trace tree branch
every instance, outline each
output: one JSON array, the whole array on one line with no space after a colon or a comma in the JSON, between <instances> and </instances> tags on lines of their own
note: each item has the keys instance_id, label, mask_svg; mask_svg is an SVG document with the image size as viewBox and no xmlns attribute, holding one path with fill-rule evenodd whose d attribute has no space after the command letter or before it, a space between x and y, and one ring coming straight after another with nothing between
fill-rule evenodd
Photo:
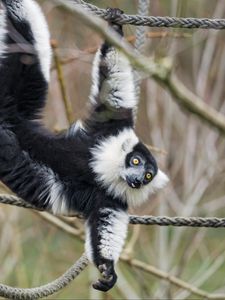
<instances>
[{"instance_id":1,"label":"tree branch","mask_svg":"<svg viewBox=\"0 0 225 300\"><path fill-rule=\"evenodd\" d=\"M137 56L134 50L123 40L110 28L103 27L101 19L94 16L89 12L88 13L78 5L74 5L60 0L55 0L58 4L62 5L74 13L78 19L79 19L88 26L98 33L114 46L116 47L127 56L133 66L139 69L149 75L165 88L167 89L174 99L184 110L194 114L200 119L215 129L219 130L225 136L225 116L208 105L186 88L180 80L176 76L171 74L172 66L171 62L168 58L163 60L159 64L141 55Z\"/></svg>"},{"instance_id":2,"label":"tree branch","mask_svg":"<svg viewBox=\"0 0 225 300\"><path fill-rule=\"evenodd\" d=\"M208 293L201 289L197 288L194 286L176 277L153 266L140 261L140 260L135 259L127 257L126 255L121 255L120 259L127 264L140 270L148 273L160 279L161 279L165 280L174 285L185 290L189 291L190 293L200 297L206 299L220 300L225 299L225 295L223 294L212 294Z\"/></svg>"}]
</instances>

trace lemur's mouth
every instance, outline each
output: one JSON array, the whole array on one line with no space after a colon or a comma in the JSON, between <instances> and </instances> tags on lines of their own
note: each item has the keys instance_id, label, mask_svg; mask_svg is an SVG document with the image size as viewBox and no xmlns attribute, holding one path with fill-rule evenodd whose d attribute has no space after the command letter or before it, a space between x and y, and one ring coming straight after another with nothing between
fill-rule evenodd
<instances>
[{"instance_id":1,"label":"lemur's mouth","mask_svg":"<svg viewBox=\"0 0 225 300\"><path fill-rule=\"evenodd\" d=\"M134 189L138 189L141 188L142 184L142 183L139 179L135 178L126 177L126 181L129 186Z\"/></svg>"}]
</instances>

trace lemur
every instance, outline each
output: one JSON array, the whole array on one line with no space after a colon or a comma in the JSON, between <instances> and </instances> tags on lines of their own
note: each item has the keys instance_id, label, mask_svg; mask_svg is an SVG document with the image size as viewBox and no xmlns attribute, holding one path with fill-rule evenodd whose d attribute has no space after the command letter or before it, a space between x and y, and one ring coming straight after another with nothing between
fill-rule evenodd
<instances>
[{"instance_id":1,"label":"lemur","mask_svg":"<svg viewBox=\"0 0 225 300\"><path fill-rule=\"evenodd\" d=\"M114 268L122 250L127 233L129 207L139 205L148 199L150 194L165 185L168 180L167 176L159 169L153 156L146 146L140 141L134 130L134 111L136 111L137 101L133 76L133 71L128 59L118 50L105 40L95 55L93 66L89 116L81 122L74 123L66 133L54 134L44 127L40 120L46 100L50 75L51 54L50 37L46 21L37 3L32 0L0 0L0 179L17 195L38 208L50 211L56 214L69 214L75 212L81 213L86 220L86 236L85 249L89 260L95 264L102 276L92 285L95 289L106 291L114 286L117 276ZM122 26L110 22L112 28L123 37ZM113 16L123 13L117 9L109 9L109 13Z\"/></svg>"}]
</instances>

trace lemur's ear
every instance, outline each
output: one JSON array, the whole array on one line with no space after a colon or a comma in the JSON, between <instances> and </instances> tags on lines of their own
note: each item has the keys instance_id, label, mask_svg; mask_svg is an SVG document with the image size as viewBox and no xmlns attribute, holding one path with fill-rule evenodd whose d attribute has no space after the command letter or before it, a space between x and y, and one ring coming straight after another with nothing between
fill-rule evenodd
<instances>
[{"instance_id":1,"label":"lemur's ear","mask_svg":"<svg viewBox=\"0 0 225 300\"><path fill-rule=\"evenodd\" d=\"M164 172L159 169L156 175L153 180L152 179L151 185L155 191L156 190L163 188L169 181L169 178L168 177Z\"/></svg>"}]
</instances>

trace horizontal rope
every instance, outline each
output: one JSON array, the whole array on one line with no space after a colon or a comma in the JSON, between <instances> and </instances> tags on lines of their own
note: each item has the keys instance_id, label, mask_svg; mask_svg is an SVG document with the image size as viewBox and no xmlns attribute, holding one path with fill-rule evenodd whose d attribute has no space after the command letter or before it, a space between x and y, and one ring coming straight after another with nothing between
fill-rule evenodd
<instances>
[{"instance_id":1,"label":"horizontal rope","mask_svg":"<svg viewBox=\"0 0 225 300\"><path fill-rule=\"evenodd\" d=\"M27 300L43 298L53 294L57 292L66 286L79 275L82 270L87 266L88 260L84 254L72 267L61 276L57 279L52 282L42 286L35 288L14 288L0 283L0 297L3 297L13 299L27 299ZM130 224L154 225L167 226L177 226L200 227L210 227L212 228L225 227L225 218L211 218L189 217L182 217L146 216L142 216L130 215L129 220ZM21 207L35 209L37 208L27 203L23 200L17 197L12 195L8 195L0 194L0 203L4 204L15 205Z\"/></svg>"},{"instance_id":2,"label":"horizontal rope","mask_svg":"<svg viewBox=\"0 0 225 300\"><path fill-rule=\"evenodd\" d=\"M131 215L130 218L130 224L154 225L165 226L175 226L182 227L180 226L191 227L207 227L214 228L225 227L225 218L215 218L189 217L177 217L157 216L158 217L152 216L137 216Z\"/></svg>"},{"instance_id":3,"label":"horizontal rope","mask_svg":"<svg viewBox=\"0 0 225 300\"><path fill-rule=\"evenodd\" d=\"M129 15L123 14L114 18L109 15L107 10L99 8L82 0L66 0L76 5L78 4L82 7L100 17L106 20L112 20L120 24L128 24L138 26L161 27L183 28L190 29L194 28L207 29L225 29L225 19L220 19L198 18L185 18L167 17L151 16Z\"/></svg>"},{"instance_id":4,"label":"horizontal rope","mask_svg":"<svg viewBox=\"0 0 225 300\"><path fill-rule=\"evenodd\" d=\"M129 220L130 224L154 225L165 226L175 226L179 227L183 226L190 227L207 227L214 228L225 227L225 218L207 217L209 218L195 217L178 217L156 216L141 216L131 215ZM35 207L27 203L23 200L15 196L11 195L4 194L0 194L0 203L5 204L17 206L30 209L41 210L41 209ZM72 217L71 215L68 217Z\"/></svg>"},{"instance_id":5,"label":"horizontal rope","mask_svg":"<svg viewBox=\"0 0 225 300\"><path fill-rule=\"evenodd\" d=\"M85 268L88 264L88 260L85 254L83 254L78 261L61 276L52 282L37 288L16 288L12 287L2 284L0 284L0 297L19 300L21 299L31 300L48 297L49 296L57 292L65 287L79 275Z\"/></svg>"},{"instance_id":6,"label":"horizontal rope","mask_svg":"<svg viewBox=\"0 0 225 300\"><path fill-rule=\"evenodd\" d=\"M0 203L9 205L16 206L24 208L38 210L43 211L43 210L31 205L20 198L17 198L19 197L8 194L0 194Z\"/></svg>"}]
</instances>

